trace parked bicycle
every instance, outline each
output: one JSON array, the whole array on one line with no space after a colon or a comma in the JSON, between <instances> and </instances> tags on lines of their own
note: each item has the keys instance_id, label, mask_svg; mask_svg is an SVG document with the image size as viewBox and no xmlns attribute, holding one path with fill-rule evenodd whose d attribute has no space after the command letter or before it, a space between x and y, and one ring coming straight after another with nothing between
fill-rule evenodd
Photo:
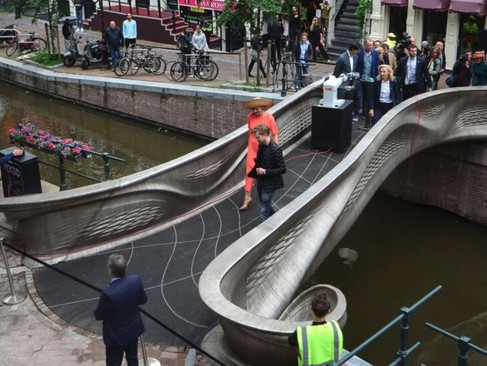
<instances>
[{"instance_id":1,"label":"parked bicycle","mask_svg":"<svg viewBox=\"0 0 487 366\"><path fill-rule=\"evenodd\" d=\"M128 75L135 75L141 68L150 73L161 75L165 73L167 65L167 61L160 55L156 53L152 47L147 47L135 48L136 45L131 45L127 53L127 55L118 62L115 71L116 75L121 76Z\"/></svg>"},{"instance_id":2,"label":"parked bicycle","mask_svg":"<svg viewBox=\"0 0 487 366\"><path fill-rule=\"evenodd\" d=\"M17 51L21 52L26 51L34 52L37 51L44 51L47 47L46 41L34 32L31 32L27 34L23 34L17 33L14 38L7 46L6 51L6 55L9 57L13 55ZM26 36L28 38L22 38Z\"/></svg>"},{"instance_id":3,"label":"parked bicycle","mask_svg":"<svg viewBox=\"0 0 487 366\"><path fill-rule=\"evenodd\" d=\"M178 82L183 82L192 74L202 80L208 81L212 81L218 76L219 70L218 65L212 60L211 55L202 52L190 54L183 54L182 52L178 52L178 60L168 63L169 75L172 80Z\"/></svg>"}]
</instances>

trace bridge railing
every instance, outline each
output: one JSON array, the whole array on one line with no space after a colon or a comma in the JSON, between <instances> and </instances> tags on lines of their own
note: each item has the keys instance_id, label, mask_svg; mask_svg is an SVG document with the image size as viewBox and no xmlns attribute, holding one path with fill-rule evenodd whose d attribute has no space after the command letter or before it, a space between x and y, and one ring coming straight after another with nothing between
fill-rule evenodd
<instances>
[{"instance_id":1,"label":"bridge railing","mask_svg":"<svg viewBox=\"0 0 487 366\"><path fill-rule=\"evenodd\" d=\"M359 216L373 195L394 169L411 156L431 147L451 142L487 139L487 106L483 102L487 94L487 88L469 87L426 93L401 103L382 118L338 165L301 195L263 223L239 239L224 251L206 268L201 277L199 286L201 298L218 315L227 340L232 348L254 359L245 361L258 365L258 359L266 354L283 355L282 365L288 357L283 357L288 350L287 335L296 329L293 323L278 320L283 311L293 300L300 287L315 271L343 237ZM253 348L252 339L259 339L259 348Z\"/></svg>"},{"instance_id":2,"label":"bridge railing","mask_svg":"<svg viewBox=\"0 0 487 366\"><path fill-rule=\"evenodd\" d=\"M38 194L9 198L0 202L0 211L4 213L8 219L15 222L14 227L28 253L37 255L70 257L72 253L110 239L110 245L116 245L125 242L145 228L156 226L162 227L172 220L187 214L204 205L209 204L227 194L243 186L248 135L248 126L243 126L230 134L189 154L161 165L121 178L85 187L53 193ZM314 89L322 83L318 82L313 86L309 87L273 107L270 111L275 116L279 129L279 140L284 149L288 149L307 132L311 124L311 106L319 101L322 95L322 89ZM256 95L250 93L241 93L242 106L244 101ZM106 247L99 246L96 250L102 250Z\"/></svg>"}]
</instances>

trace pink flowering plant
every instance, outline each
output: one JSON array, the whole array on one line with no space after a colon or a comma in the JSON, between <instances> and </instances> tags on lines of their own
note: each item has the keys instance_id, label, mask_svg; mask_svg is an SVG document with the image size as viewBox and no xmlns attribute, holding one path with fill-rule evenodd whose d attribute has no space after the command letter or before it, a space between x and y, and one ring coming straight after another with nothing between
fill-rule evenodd
<instances>
[{"instance_id":1,"label":"pink flowering plant","mask_svg":"<svg viewBox=\"0 0 487 366\"><path fill-rule=\"evenodd\" d=\"M64 138L52 135L48 132L41 130L36 130L33 124L19 124L17 129L13 128L9 130L9 134L11 143L18 143L21 145L26 145L45 152L76 160L82 157L88 158L91 157L90 151L94 150L94 147L89 145L82 141L74 140L70 138Z\"/></svg>"}]
</instances>

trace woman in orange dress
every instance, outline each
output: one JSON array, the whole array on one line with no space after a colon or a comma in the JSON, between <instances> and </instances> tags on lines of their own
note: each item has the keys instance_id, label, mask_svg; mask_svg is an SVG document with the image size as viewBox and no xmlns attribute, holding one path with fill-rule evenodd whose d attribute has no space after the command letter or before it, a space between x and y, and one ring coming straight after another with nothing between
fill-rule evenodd
<instances>
[{"instance_id":1,"label":"woman in orange dress","mask_svg":"<svg viewBox=\"0 0 487 366\"><path fill-rule=\"evenodd\" d=\"M252 132L257 125L262 124L268 126L272 135L272 140L276 143L278 143L278 129L273 116L269 113L265 111L272 106L273 102L268 99L257 97L245 102L244 107L252 112L247 117L249 135L248 140L248 150L246 162L245 193L244 201L242 205L239 209L240 211L244 211L248 209L248 205L252 202L251 193L251 187L252 189L254 179L247 176L254 166L259 144Z\"/></svg>"}]
</instances>

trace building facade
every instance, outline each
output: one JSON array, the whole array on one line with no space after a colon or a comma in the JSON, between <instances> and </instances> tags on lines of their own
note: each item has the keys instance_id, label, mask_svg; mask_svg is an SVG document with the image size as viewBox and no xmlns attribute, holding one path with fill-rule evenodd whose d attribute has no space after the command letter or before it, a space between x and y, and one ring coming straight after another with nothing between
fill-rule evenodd
<instances>
[{"instance_id":1,"label":"building facade","mask_svg":"<svg viewBox=\"0 0 487 366\"><path fill-rule=\"evenodd\" d=\"M390 31L400 37L405 32L416 38L419 48L423 40L427 40L430 46L441 40L445 42L445 51L447 64L446 68L451 70L457 58L467 50L472 48L485 49L485 45L475 44L478 36L470 34L465 30L469 28L465 24L469 21L469 17L474 16L470 20L477 24L480 31L486 28L486 20L487 0L373 0L373 5L370 17L370 28L368 33L372 39L384 40Z\"/></svg>"}]
</instances>

